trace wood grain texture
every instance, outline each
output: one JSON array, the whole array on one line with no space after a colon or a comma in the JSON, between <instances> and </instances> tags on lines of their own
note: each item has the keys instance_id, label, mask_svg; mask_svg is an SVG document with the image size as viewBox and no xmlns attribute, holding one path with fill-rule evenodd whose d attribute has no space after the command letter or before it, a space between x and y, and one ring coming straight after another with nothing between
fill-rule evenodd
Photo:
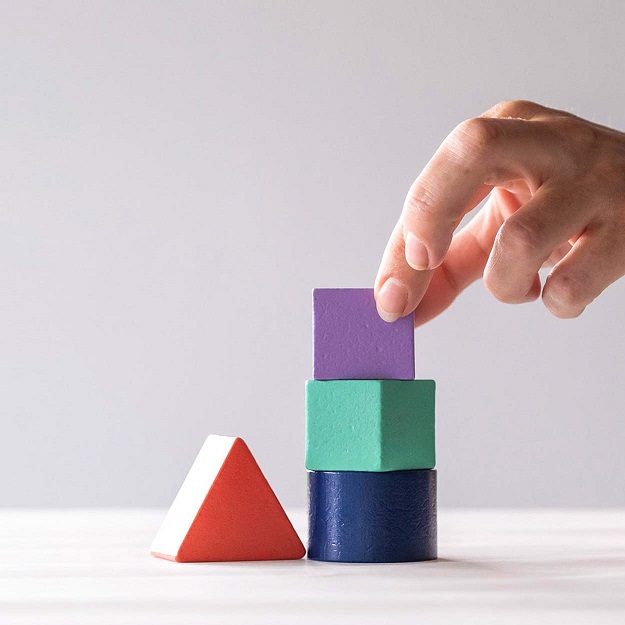
<instances>
[{"instance_id":1,"label":"wood grain texture","mask_svg":"<svg viewBox=\"0 0 625 625\"><path fill-rule=\"evenodd\" d=\"M404 562L430 560L437 558L436 470L418 470L413 471L379 472L309 472L309 540L308 555L309 559L340 562Z\"/></svg>"}]
</instances>

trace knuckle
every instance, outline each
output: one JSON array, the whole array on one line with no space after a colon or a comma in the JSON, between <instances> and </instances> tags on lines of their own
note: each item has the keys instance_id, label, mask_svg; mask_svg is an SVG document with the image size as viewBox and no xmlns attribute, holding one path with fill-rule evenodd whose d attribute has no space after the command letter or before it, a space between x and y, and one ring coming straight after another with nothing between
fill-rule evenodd
<instances>
[{"instance_id":1,"label":"knuckle","mask_svg":"<svg viewBox=\"0 0 625 625\"><path fill-rule=\"evenodd\" d=\"M484 285L488 292L500 302L510 304L516 303L518 298L513 291L510 285L503 281L492 272L485 272L483 278Z\"/></svg>"},{"instance_id":2,"label":"knuckle","mask_svg":"<svg viewBox=\"0 0 625 625\"><path fill-rule=\"evenodd\" d=\"M389 255L393 258L403 257L405 252L404 240L403 236L397 236L390 239L387 245L387 250Z\"/></svg>"},{"instance_id":3,"label":"knuckle","mask_svg":"<svg viewBox=\"0 0 625 625\"><path fill-rule=\"evenodd\" d=\"M505 118L510 118L527 117L530 112L539 108L539 105L533 102L526 100L502 100L490 109L491 114L498 117Z\"/></svg>"},{"instance_id":4,"label":"knuckle","mask_svg":"<svg viewBox=\"0 0 625 625\"><path fill-rule=\"evenodd\" d=\"M575 117L562 117L553 121L552 130L562 148L560 152L560 163L562 170L577 179L585 178L603 177L602 171L614 160L610 157L606 158L606 147L605 138L601 129L586 121Z\"/></svg>"},{"instance_id":5,"label":"knuckle","mask_svg":"<svg viewBox=\"0 0 625 625\"><path fill-rule=\"evenodd\" d=\"M573 318L579 316L590 302L586 281L582 278L559 274L547 278L543 294L543 300L547 308L556 316L562 318Z\"/></svg>"},{"instance_id":6,"label":"knuckle","mask_svg":"<svg viewBox=\"0 0 625 625\"><path fill-rule=\"evenodd\" d=\"M468 150L472 152L482 152L492 148L495 144L499 142L503 135L503 127L498 119L478 117L465 120L455 128L451 136L452 142L458 151L462 153Z\"/></svg>"},{"instance_id":7,"label":"knuckle","mask_svg":"<svg viewBox=\"0 0 625 625\"><path fill-rule=\"evenodd\" d=\"M386 263L385 266L395 262L395 259L404 257L405 247L403 229L401 222L398 222L395 227L387 243L383 258L383 264Z\"/></svg>"},{"instance_id":8,"label":"knuckle","mask_svg":"<svg viewBox=\"0 0 625 625\"><path fill-rule=\"evenodd\" d=\"M491 109L493 113L499 116L506 117L514 117L515 112L519 110L520 100L501 100Z\"/></svg>"},{"instance_id":9,"label":"knuckle","mask_svg":"<svg viewBox=\"0 0 625 625\"><path fill-rule=\"evenodd\" d=\"M515 256L524 256L529 254L534 250L540 247L541 240L543 236L541 228L536 222L527 217L512 217L505 221L500 230L497 243L503 249Z\"/></svg>"},{"instance_id":10,"label":"knuckle","mask_svg":"<svg viewBox=\"0 0 625 625\"><path fill-rule=\"evenodd\" d=\"M579 118L573 117L564 117L559 119L557 123L562 133L580 149L589 149L598 144L601 138L601 133L599 129L592 124Z\"/></svg>"},{"instance_id":11,"label":"knuckle","mask_svg":"<svg viewBox=\"0 0 625 625\"><path fill-rule=\"evenodd\" d=\"M415 185L410 190L406 199L406 203L405 210L411 218L422 219L427 221L436 216L436 211L435 200L433 194L429 192L421 185Z\"/></svg>"}]
</instances>

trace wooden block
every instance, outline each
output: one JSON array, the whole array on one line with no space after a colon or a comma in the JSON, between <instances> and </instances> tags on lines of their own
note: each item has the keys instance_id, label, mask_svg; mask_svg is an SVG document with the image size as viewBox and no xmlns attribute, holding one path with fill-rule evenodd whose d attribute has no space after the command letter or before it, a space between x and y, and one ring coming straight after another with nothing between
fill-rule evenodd
<instances>
[{"instance_id":1,"label":"wooden block","mask_svg":"<svg viewBox=\"0 0 625 625\"><path fill-rule=\"evenodd\" d=\"M244 441L239 438L210 435L206 440L158 532L151 547L151 555L179 562L191 562L300 559L305 553L305 549L279 502Z\"/></svg>"},{"instance_id":2,"label":"wooden block","mask_svg":"<svg viewBox=\"0 0 625 625\"><path fill-rule=\"evenodd\" d=\"M414 379L414 318L412 314L391 323L384 322L378 315L372 289L334 289L313 289L313 378L321 380L338 379Z\"/></svg>"},{"instance_id":3,"label":"wooden block","mask_svg":"<svg viewBox=\"0 0 625 625\"><path fill-rule=\"evenodd\" d=\"M432 469L435 465L435 437L434 416L435 382L431 380L350 380L325 381L309 380L306 385L306 468L316 471L389 471L412 469Z\"/></svg>"},{"instance_id":4,"label":"wooden block","mask_svg":"<svg viewBox=\"0 0 625 625\"><path fill-rule=\"evenodd\" d=\"M403 562L437 559L436 474L436 470L417 470L380 473L356 472L309 472L309 542L308 555L309 559L340 562Z\"/></svg>"}]
</instances>

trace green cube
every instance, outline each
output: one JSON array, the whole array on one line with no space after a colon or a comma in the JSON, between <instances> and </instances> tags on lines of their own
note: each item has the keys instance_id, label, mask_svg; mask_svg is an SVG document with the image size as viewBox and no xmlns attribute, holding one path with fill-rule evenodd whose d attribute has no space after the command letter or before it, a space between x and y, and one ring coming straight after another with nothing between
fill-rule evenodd
<instances>
[{"instance_id":1,"label":"green cube","mask_svg":"<svg viewBox=\"0 0 625 625\"><path fill-rule=\"evenodd\" d=\"M376 472L435 468L435 428L434 424L435 384L434 380L334 380L330 381L310 380L306 384L306 469L317 471L361 471Z\"/></svg>"}]
</instances>

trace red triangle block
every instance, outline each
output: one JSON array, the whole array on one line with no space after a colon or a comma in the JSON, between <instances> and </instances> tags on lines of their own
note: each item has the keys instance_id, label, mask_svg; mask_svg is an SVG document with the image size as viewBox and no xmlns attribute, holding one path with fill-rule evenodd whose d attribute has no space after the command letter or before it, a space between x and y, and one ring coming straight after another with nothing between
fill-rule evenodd
<instances>
[{"instance_id":1,"label":"red triangle block","mask_svg":"<svg viewBox=\"0 0 625 625\"><path fill-rule=\"evenodd\" d=\"M206 440L153 542L151 552L154 556L180 562L238 561L299 559L305 555L305 549L282 507L243 439L211 435Z\"/></svg>"}]
</instances>

